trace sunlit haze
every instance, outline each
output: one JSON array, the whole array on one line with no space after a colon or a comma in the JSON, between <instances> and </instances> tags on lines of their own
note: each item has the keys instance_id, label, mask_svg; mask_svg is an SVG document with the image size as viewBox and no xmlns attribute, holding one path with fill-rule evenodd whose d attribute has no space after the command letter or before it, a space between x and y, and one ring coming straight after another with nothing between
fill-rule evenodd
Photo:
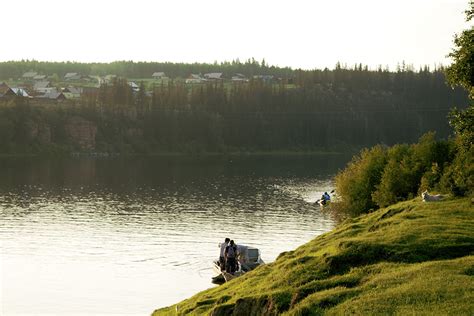
<instances>
[{"instance_id":1,"label":"sunlit haze","mask_svg":"<svg viewBox=\"0 0 474 316\"><path fill-rule=\"evenodd\" d=\"M7 0L2 3L0 26L4 31L0 53L0 61L28 59L49 61L109 62L119 60L148 61L194 62L231 61L238 58L242 61L252 57L260 61L264 58L268 64L308 69L329 67L333 68L337 61L348 64L363 63L373 68L379 65L393 67L398 63L404 61L417 67L421 65L450 64L446 56L453 47L453 35L467 27L464 11L468 6L468 0L412 0L390 1L386 0L292 1L232 1L212 0L190 1L156 1L142 0L128 1L72 0L68 1L50 0L25 0L17 1Z\"/></svg>"}]
</instances>

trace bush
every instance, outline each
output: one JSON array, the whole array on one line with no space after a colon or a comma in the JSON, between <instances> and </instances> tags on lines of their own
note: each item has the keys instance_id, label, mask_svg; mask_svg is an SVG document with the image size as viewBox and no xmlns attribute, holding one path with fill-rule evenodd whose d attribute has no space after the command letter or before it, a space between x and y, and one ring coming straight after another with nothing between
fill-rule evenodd
<instances>
[{"instance_id":1,"label":"bush","mask_svg":"<svg viewBox=\"0 0 474 316\"><path fill-rule=\"evenodd\" d=\"M403 146L406 151L403 157L394 157L391 153L393 149L398 150L397 146L389 150L388 158L388 162L385 166L382 174L380 182L376 187L376 191L372 193L371 198L378 206L382 207L387 206L400 200L405 197L406 193L409 189L413 175L413 170L409 167L412 165L410 148L407 145Z\"/></svg>"},{"instance_id":2,"label":"bush","mask_svg":"<svg viewBox=\"0 0 474 316\"><path fill-rule=\"evenodd\" d=\"M434 133L427 133L421 137L418 143L412 145L400 144L387 149L380 146L365 150L353 159L345 169L336 176L336 188L341 196L341 206L351 213L359 214L377 207L384 207L397 202L417 195L421 190L439 188L439 182L443 179L444 187L448 187L450 191L457 190L461 194L465 194L472 185L473 166L472 161L472 153L462 156L458 155L453 165L447 168L447 174L443 176L444 167L449 165L455 155L452 152L452 142L436 141Z\"/></svg>"},{"instance_id":3,"label":"bush","mask_svg":"<svg viewBox=\"0 0 474 316\"><path fill-rule=\"evenodd\" d=\"M385 167L387 159L387 150L383 147L379 145L369 149L364 149L359 155L355 156L345 169L338 174L335 179L336 183L336 189L341 198L340 203L347 209L356 214L359 214L376 206L372 199L372 194L375 190L376 186L380 183L382 173Z\"/></svg>"},{"instance_id":4,"label":"bush","mask_svg":"<svg viewBox=\"0 0 474 316\"><path fill-rule=\"evenodd\" d=\"M380 207L384 207L397 202L414 196L422 190L429 189L433 189L439 181L442 171L440 167L451 159L449 142L436 141L435 137L435 133L430 132L421 136L419 142L410 146L406 145L396 145L388 150L388 162L384 169L380 183L372 196L373 201Z\"/></svg>"},{"instance_id":5,"label":"bush","mask_svg":"<svg viewBox=\"0 0 474 316\"><path fill-rule=\"evenodd\" d=\"M472 146L468 152L463 150L458 152L454 160L446 169L440 180L440 189L444 191L449 192L455 196L461 196L472 195L474 192L474 146Z\"/></svg>"}]
</instances>

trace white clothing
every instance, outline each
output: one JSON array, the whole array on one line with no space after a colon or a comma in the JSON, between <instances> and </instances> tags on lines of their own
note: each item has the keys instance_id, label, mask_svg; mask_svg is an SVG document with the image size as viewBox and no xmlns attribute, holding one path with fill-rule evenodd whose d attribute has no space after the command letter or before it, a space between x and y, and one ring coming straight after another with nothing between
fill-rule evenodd
<instances>
[{"instance_id":1,"label":"white clothing","mask_svg":"<svg viewBox=\"0 0 474 316\"><path fill-rule=\"evenodd\" d=\"M226 242L222 243L218 246L220 246L220 257L224 257L225 255L225 251L226 247L230 244L228 243L224 243Z\"/></svg>"}]
</instances>

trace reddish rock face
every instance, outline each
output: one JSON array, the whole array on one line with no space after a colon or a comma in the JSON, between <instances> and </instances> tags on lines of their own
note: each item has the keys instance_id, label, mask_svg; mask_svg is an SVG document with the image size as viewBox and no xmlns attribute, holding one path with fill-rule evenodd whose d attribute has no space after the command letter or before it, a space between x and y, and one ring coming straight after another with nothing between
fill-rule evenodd
<instances>
[{"instance_id":1,"label":"reddish rock face","mask_svg":"<svg viewBox=\"0 0 474 316\"><path fill-rule=\"evenodd\" d=\"M49 125L38 123L31 123L31 125L29 129L30 133L29 138L38 140L41 144L50 144L51 142L51 129Z\"/></svg>"},{"instance_id":2,"label":"reddish rock face","mask_svg":"<svg viewBox=\"0 0 474 316\"><path fill-rule=\"evenodd\" d=\"M65 126L66 133L74 143L84 150L91 150L95 149L96 142L95 141L97 131L97 127L95 124L80 117L73 117L69 119Z\"/></svg>"}]
</instances>

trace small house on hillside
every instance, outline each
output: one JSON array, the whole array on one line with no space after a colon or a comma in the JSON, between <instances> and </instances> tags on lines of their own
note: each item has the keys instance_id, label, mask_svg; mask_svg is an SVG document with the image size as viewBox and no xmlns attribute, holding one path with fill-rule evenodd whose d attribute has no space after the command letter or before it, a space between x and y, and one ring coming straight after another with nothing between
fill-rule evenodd
<instances>
[{"instance_id":1,"label":"small house on hillside","mask_svg":"<svg viewBox=\"0 0 474 316\"><path fill-rule=\"evenodd\" d=\"M247 82L249 81L243 74L237 73L233 76L232 76L231 80L234 82Z\"/></svg>"},{"instance_id":2,"label":"small house on hillside","mask_svg":"<svg viewBox=\"0 0 474 316\"><path fill-rule=\"evenodd\" d=\"M167 78L164 72L155 72L152 74L152 78L155 79L165 79Z\"/></svg>"},{"instance_id":3,"label":"small house on hillside","mask_svg":"<svg viewBox=\"0 0 474 316\"><path fill-rule=\"evenodd\" d=\"M4 82L0 84L0 98L5 97L12 97L16 96L15 92L5 83Z\"/></svg>"},{"instance_id":4,"label":"small house on hillside","mask_svg":"<svg viewBox=\"0 0 474 316\"><path fill-rule=\"evenodd\" d=\"M109 84L113 82L117 77L118 76L111 74L109 74L104 77L100 78L99 76L99 79L98 77L99 85Z\"/></svg>"},{"instance_id":5,"label":"small house on hillside","mask_svg":"<svg viewBox=\"0 0 474 316\"><path fill-rule=\"evenodd\" d=\"M33 90L37 91L38 92L44 93L49 89L47 88L51 88L51 85L49 81L36 81L33 86Z\"/></svg>"},{"instance_id":6,"label":"small house on hillside","mask_svg":"<svg viewBox=\"0 0 474 316\"><path fill-rule=\"evenodd\" d=\"M73 72L69 73L66 73L64 77L64 80L67 81L72 81L79 80L83 77L80 74Z\"/></svg>"},{"instance_id":7,"label":"small house on hillside","mask_svg":"<svg viewBox=\"0 0 474 316\"><path fill-rule=\"evenodd\" d=\"M41 98L53 100L59 100L59 101L67 99L66 98L66 97L62 92L54 91L49 91L44 94L44 95L38 97Z\"/></svg>"},{"instance_id":8,"label":"small house on hillside","mask_svg":"<svg viewBox=\"0 0 474 316\"><path fill-rule=\"evenodd\" d=\"M185 83L201 83L206 81L205 77L204 79L200 74L190 74L190 75L185 81Z\"/></svg>"},{"instance_id":9,"label":"small house on hillside","mask_svg":"<svg viewBox=\"0 0 474 316\"><path fill-rule=\"evenodd\" d=\"M33 80L37 81L44 80L48 77L45 75L39 75L39 74L35 76L34 75Z\"/></svg>"},{"instance_id":10,"label":"small house on hillside","mask_svg":"<svg viewBox=\"0 0 474 316\"><path fill-rule=\"evenodd\" d=\"M270 83L274 81L274 76L272 75L256 75L252 77L257 80L261 80L266 83Z\"/></svg>"},{"instance_id":11,"label":"small house on hillside","mask_svg":"<svg viewBox=\"0 0 474 316\"><path fill-rule=\"evenodd\" d=\"M206 73L205 75L204 73L204 78L208 80L221 80L223 79L222 75L224 74L220 73Z\"/></svg>"},{"instance_id":12,"label":"small house on hillside","mask_svg":"<svg viewBox=\"0 0 474 316\"><path fill-rule=\"evenodd\" d=\"M33 80L34 77L38 75L38 73L33 71L28 71L30 72L26 72L22 75L22 79L27 80Z\"/></svg>"},{"instance_id":13,"label":"small house on hillside","mask_svg":"<svg viewBox=\"0 0 474 316\"><path fill-rule=\"evenodd\" d=\"M30 98L30 96L24 88L11 88L17 96L28 98Z\"/></svg>"},{"instance_id":14,"label":"small house on hillside","mask_svg":"<svg viewBox=\"0 0 474 316\"><path fill-rule=\"evenodd\" d=\"M74 98L78 98L81 96L82 92L82 88L69 86L70 87L62 88L62 90L63 94L69 99Z\"/></svg>"},{"instance_id":15,"label":"small house on hillside","mask_svg":"<svg viewBox=\"0 0 474 316\"><path fill-rule=\"evenodd\" d=\"M138 92L140 89L139 85L134 82L128 82L128 84L132 89L134 92Z\"/></svg>"}]
</instances>

